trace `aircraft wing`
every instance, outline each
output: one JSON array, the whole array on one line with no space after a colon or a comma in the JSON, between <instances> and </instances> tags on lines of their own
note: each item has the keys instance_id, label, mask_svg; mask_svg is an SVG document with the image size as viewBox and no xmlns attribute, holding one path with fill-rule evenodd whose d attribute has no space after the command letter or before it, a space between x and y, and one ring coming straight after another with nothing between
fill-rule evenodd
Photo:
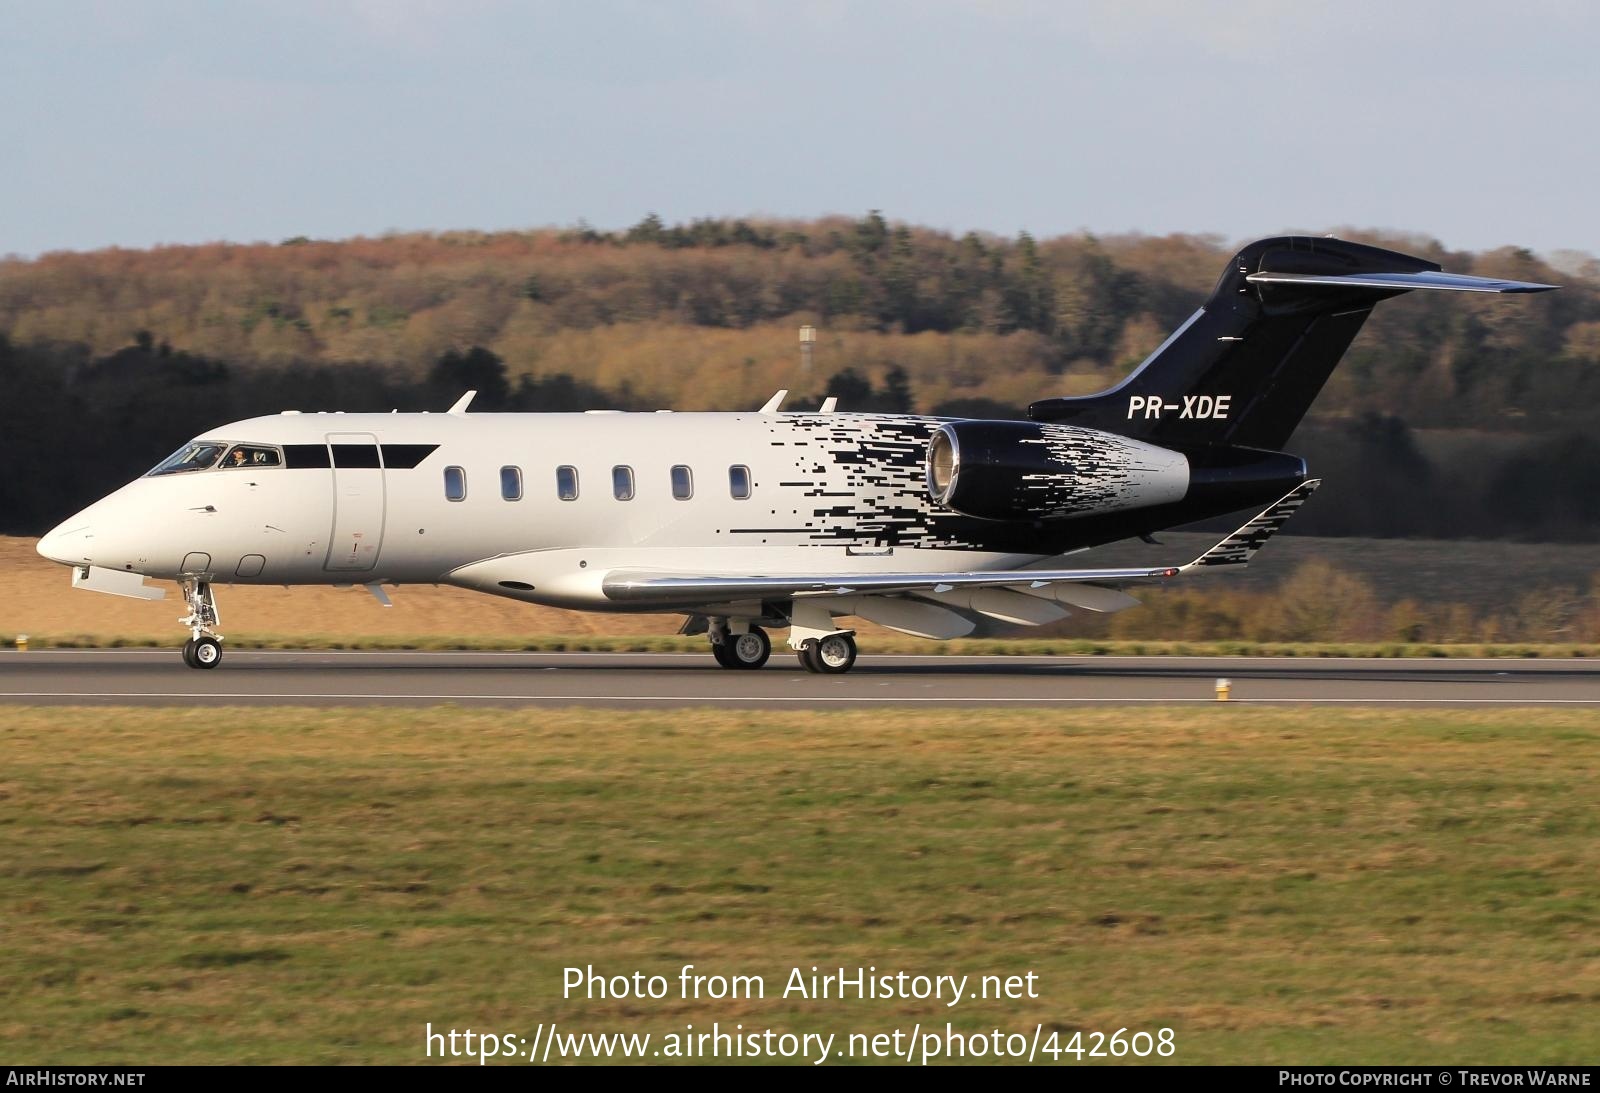
<instances>
[{"instance_id":1,"label":"aircraft wing","mask_svg":"<svg viewBox=\"0 0 1600 1093\"><path fill-rule=\"evenodd\" d=\"M670 574L657 571L620 569L609 572L601 585L607 597L618 602L675 604L728 602L737 600L904 595L940 596L957 590L1002 589L1047 597L1057 585L1086 584L1112 587L1164 580L1203 568L1245 565L1322 482L1309 479L1195 559L1179 566L1057 570L1035 569L978 571L783 575Z\"/></svg>"}]
</instances>

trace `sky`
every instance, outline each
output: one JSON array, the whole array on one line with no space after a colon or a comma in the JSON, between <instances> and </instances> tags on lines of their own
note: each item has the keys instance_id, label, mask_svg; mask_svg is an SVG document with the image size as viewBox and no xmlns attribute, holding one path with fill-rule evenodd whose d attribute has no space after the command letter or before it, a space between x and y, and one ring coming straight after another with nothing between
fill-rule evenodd
<instances>
[{"instance_id":1,"label":"sky","mask_svg":"<svg viewBox=\"0 0 1600 1093\"><path fill-rule=\"evenodd\" d=\"M1456 249L1526 246L1542 253L1600 250L1600 5L1581 0L1337 0L1104 0L814 0L567 0L140 1L0 0L0 255L176 243L354 237L391 231L631 225L652 211L670 222L708 216L805 218L880 210L890 219L958 232L1210 233L1235 242L1288 230L1389 229L1431 236Z\"/></svg>"}]
</instances>

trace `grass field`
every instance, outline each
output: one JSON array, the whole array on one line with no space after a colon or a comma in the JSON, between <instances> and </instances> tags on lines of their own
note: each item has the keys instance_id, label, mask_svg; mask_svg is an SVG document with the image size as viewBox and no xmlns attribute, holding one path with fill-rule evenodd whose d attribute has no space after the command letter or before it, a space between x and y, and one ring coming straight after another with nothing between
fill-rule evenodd
<instances>
[{"instance_id":1,"label":"grass field","mask_svg":"<svg viewBox=\"0 0 1600 1093\"><path fill-rule=\"evenodd\" d=\"M0 996L0 1056L17 1063L421 1062L424 1025L526 1033L552 1019L567 1030L665 1032L717 1022L797 1032L879 1032L948 1020L966 1031L1175 1029L1178 1062L1592 1062L1600 1052L1600 855L1600 715L1590 711L1408 712L1294 710L737 713L708 712L7 709L0 723ZM774 997L791 966L1038 976L1038 999L995 1002L804 1002ZM768 998L746 1001L588 1001L560 998L564 966L675 976L686 962L707 973L765 975Z\"/></svg>"}]
</instances>

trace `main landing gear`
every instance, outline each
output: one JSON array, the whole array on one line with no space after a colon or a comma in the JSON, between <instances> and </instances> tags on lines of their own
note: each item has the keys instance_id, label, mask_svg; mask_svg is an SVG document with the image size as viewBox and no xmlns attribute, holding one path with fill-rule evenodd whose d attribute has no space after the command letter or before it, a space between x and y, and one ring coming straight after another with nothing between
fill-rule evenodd
<instances>
[{"instance_id":1,"label":"main landing gear","mask_svg":"<svg viewBox=\"0 0 1600 1093\"><path fill-rule=\"evenodd\" d=\"M833 629L832 620L824 613L797 611L791 621L789 644L807 672L819 674L842 674L851 670L857 660L857 646L852 631ZM771 639L761 627L740 620L710 619L708 631L712 652L718 664L728 669L758 669L768 662L772 649Z\"/></svg>"},{"instance_id":2,"label":"main landing gear","mask_svg":"<svg viewBox=\"0 0 1600 1093\"><path fill-rule=\"evenodd\" d=\"M844 674L854 666L857 656L857 649L853 631L836 629L831 613L815 601L796 599L791 607L789 644L796 652L802 665L808 672L820 674Z\"/></svg>"},{"instance_id":3,"label":"main landing gear","mask_svg":"<svg viewBox=\"0 0 1600 1093\"><path fill-rule=\"evenodd\" d=\"M192 636L183 648L184 663L193 669L214 669L222 659L222 635L216 633L219 617L215 599L210 582L192 578L182 580L181 585L190 614L178 621L190 628Z\"/></svg>"},{"instance_id":4,"label":"main landing gear","mask_svg":"<svg viewBox=\"0 0 1600 1093\"><path fill-rule=\"evenodd\" d=\"M719 627L713 627L711 631L712 650L715 658L722 667L733 669L758 669L766 664L771 655L771 640L759 626L749 626L745 632L736 634L730 632L725 622Z\"/></svg>"},{"instance_id":5,"label":"main landing gear","mask_svg":"<svg viewBox=\"0 0 1600 1093\"><path fill-rule=\"evenodd\" d=\"M797 653L800 663L809 672L820 674L841 674L849 671L857 659L857 647L853 635L848 632L839 632L817 639L809 639Z\"/></svg>"}]
</instances>

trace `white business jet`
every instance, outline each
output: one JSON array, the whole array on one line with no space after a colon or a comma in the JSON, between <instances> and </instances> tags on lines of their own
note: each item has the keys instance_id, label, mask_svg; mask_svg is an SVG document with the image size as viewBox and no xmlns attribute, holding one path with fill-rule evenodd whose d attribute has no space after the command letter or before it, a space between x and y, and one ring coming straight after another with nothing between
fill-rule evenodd
<instances>
[{"instance_id":1,"label":"white business jet","mask_svg":"<svg viewBox=\"0 0 1600 1093\"><path fill-rule=\"evenodd\" d=\"M1524 294L1555 286L1446 274L1422 259L1330 238L1276 237L1243 248L1203 306L1121 384L1099 395L1034 402L1027 421L955 420L915 416L781 410L782 392L756 413L470 414L470 393L446 414L286 413L230 423L189 442L146 474L59 524L38 542L41 555L73 568L74 586L130 597L163 598L146 578L178 581L188 606L185 663L212 669L223 659L216 585L363 584L387 604L386 585L442 583L540 604L595 611L684 613L684 633L707 632L717 663L731 669L759 669L772 652L767 629L788 628L788 643L809 672L844 673L856 662L854 632L838 620L857 616L909 634L942 640L971 633L979 617L1038 626L1078 609L1110 613L1138 603L1126 589L1207 568L1243 565L1317 487L1300 458L1280 451L1376 302L1412 289ZM1195 560L1164 567L1071 569L1064 554L1251 507L1260 513Z\"/></svg>"}]
</instances>

